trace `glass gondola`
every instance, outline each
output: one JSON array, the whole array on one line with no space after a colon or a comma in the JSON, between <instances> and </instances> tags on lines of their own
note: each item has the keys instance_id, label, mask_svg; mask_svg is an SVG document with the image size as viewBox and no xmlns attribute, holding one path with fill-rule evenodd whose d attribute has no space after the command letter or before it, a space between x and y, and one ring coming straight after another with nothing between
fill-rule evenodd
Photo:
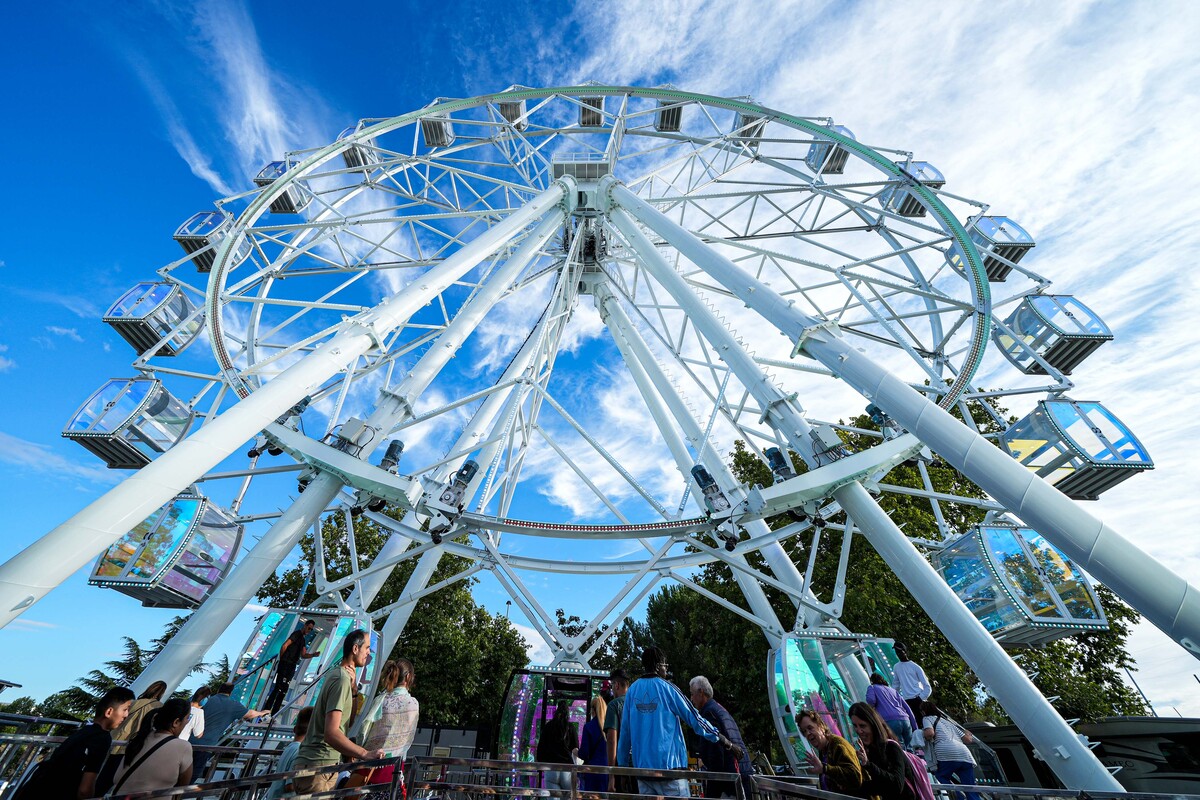
<instances>
[{"instance_id":1,"label":"glass gondola","mask_svg":"<svg viewBox=\"0 0 1200 800\"><path fill-rule=\"evenodd\" d=\"M531 667L512 671L501 711L494 751L498 760L531 762L535 760L538 738L543 723L553 717L557 700L566 699L570 704L570 721L576 724L577 731L580 735L587 720L587 705L599 692L609 673L582 669L548 668Z\"/></svg>"},{"instance_id":2,"label":"glass gondola","mask_svg":"<svg viewBox=\"0 0 1200 800\"><path fill-rule=\"evenodd\" d=\"M848 151L840 145L831 141L822 141L818 140L810 146L805 159L805 163L814 173L827 174L842 174L848 159ZM830 124L830 130L851 139L856 138L850 129L844 126Z\"/></svg>"},{"instance_id":3,"label":"glass gondola","mask_svg":"<svg viewBox=\"0 0 1200 800\"><path fill-rule=\"evenodd\" d=\"M883 207L903 217L922 217L926 215L926 208L919 198L915 195L902 183L893 183L885 188L880 194L879 199ZM921 185L933 189L940 189L946 183L943 174L929 162L913 161L906 166L905 162L898 162L898 166L906 168L909 174Z\"/></svg>"},{"instance_id":4,"label":"glass gondola","mask_svg":"<svg viewBox=\"0 0 1200 800\"><path fill-rule=\"evenodd\" d=\"M377 651L378 635L367 622L353 615L328 608L270 608L258 621L235 666L233 678L235 685L232 697L251 710L264 708L274 685L278 656L283 644L294 631L302 629L305 619L315 622L314 630L306 640L306 650L321 653L318 657L301 660L285 697L283 707L272 721L272 729L289 731L297 710L314 702L323 678L340 664L342 642L347 634L356 629L366 628L370 633L372 650L377 655L358 673L359 686L368 686L373 677L379 655Z\"/></svg>"},{"instance_id":5,"label":"glass gondola","mask_svg":"<svg viewBox=\"0 0 1200 800\"><path fill-rule=\"evenodd\" d=\"M1110 329L1097 315L1077 299L1069 295L1032 295L1025 298L1005 321L1005 325L1012 331L1012 335L997 327L993 334L995 341L1009 361L1027 374L1046 374L1045 368L1034 358L1035 354L1061 373L1070 375L1074 368L1105 342L1114 338Z\"/></svg>"},{"instance_id":6,"label":"glass gondola","mask_svg":"<svg viewBox=\"0 0 1200 800\"><path fill-rule=\"evenodd\" d=\"M996 639L1006 645L1041 645L1059 638L1083 632L1105 630L1108 626L1100 603L1086 576L1064 555L1034 530L1007 523L977 525L953 541L933 557L934 566L964 603Z\"/></svg>"},{"instance_id":7,"label":"glass gondola","mask_svg":"<svg viewBox=\"0 0 1200 800\"><path fill-rule=\"evenodd\" d=\"M189 407L171 395L158 380L146 378L111 379L92 395L74 415L61 436L76 441L105 461L110 469L137 469L149 463L159 454L168 450L186 434L194 415Z\"/></svg>"},{"instance_id":8,"label":"glass gondola","mask_svg":"<svg viewBox=\"0 0 1200 800\"><path fill-rule=\"evenodd\" d=\"M178 496L151 515L109 548L97 561L89 580L90 585L112 588L141 601L143 605L151 607L196 608L205 600L229 571L239 547L243 529L227 512L202 495L185 494Z\"/></svg>"},{"instance_id":9,"label":"glass gondola","mask_svg":"<svg viewBox=\"0 0 1200 800\"><path fill-rule=\"evenodd\" d=\"M185 252L192 256L191 260L201 274L210 272L215 263L216 252L226 237L230 235L234 224L233 217L220 211L213 210L196 213L182 224L176 231L173 237L181 246ZM231 266L236 267L250 256L252 247L249 241L242 239L233 257Z\"/></svg>"},{"instance_id":10,"label":"glass gondola","mask_svg":"<svg viewBox=\"0 0 1200 800\"><path fill-rule=\"evenodd\" d=\"M801 710L809 709L817 712L835 734L851 739L853 729L848 716L849 706L865 695L869 672L877 672L892 682L892 665L897 662L891 641L835 631L806 632L785 635L780 647L769 651L767 669L768 687L773 719L787 758L793 769L801 768L810 745L799 732L795 718Z\"/></svg>"},{"instance_id":11,"label":"glass gondola","mask_svg":"<svg viewBox=\"0 0 1200 800\"><path fill-rule=\"evenodd\" d=\"M301 180L291 182L285 191L273 199L268 209L275 214L296 214L306 208L311 201L312 195L306 182ZM281 178L291 169L297 166L294 162L280 161L271 161L254 177L254 183L260 187L268 187L275 181Z\"/></svg>"},{"instance_id":12,"label":"glass gondola","mask_svg":"<svg viewBox=\"0 0 1200 800\"><path fill-rule=\"evenodd\" d=\"M351 169L365 169L373 166L379 162L379 156L375 148L375 139L366 139L352 145L343 152L343 159L347 167ZM339 140L347 138L362 129L362 124L350 126L342 130L338 135Z\"/></svg>"},{"instance_id":13,"label":"glass gondola","mask_svg":"<svg viewBox=\"0 0 1200 800\"><path fill-rule=\"evenodd\" d=\"M199 334L203 326L202 317L194 314L196 307L178 285L164 282L144 282L137 284L118 299L106 312L102 321L108 324L141 355L158 345L154 355L173 356L185 349Z\"/></svg>"},{"instance_id":14,"label":"glass gondola","mask_svg":"<svg viewBox=\"0 0 1200 800\"><path fill-rule=\"evenodd\" d=\"M1098 402L1079 401L1062 397L1039 401L1033 412L1007 429L1001 436L1002 444L1014 458L1073 499L1094 500L1103 492L1139 471L1153 469L1153 463L1145 448L1119 419Z\"/></svg>"}]
</instances>

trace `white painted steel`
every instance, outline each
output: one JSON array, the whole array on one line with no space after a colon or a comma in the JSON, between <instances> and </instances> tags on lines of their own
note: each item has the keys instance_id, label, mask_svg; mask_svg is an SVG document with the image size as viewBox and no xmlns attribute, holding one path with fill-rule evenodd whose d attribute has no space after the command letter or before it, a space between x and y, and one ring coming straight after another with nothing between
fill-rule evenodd
<instances>
[{"instance_id":1,"label":"white painted steel","mask_svg":"<svg viewBox=\"0 0 1200 800\"><path fill-rule=\"evenodd\" d=\"M1118 783L945 582L941 580L911 542L859 483L853 482L834 490L835 498L958 651L1067 786L1096 790L1120 791ZM608 210L614 224L644 258L654 250L626 210L753 308L760 295L776 296L770 289L751 277L612 179L605 188L615 208ZM810 427L795 403L772 403L775 424L803 457L810 452L794 443L803 440ZM664 262L649 270L687 311L696 325L708 335L715 323L691 315L706 313L706 308L689 308L682 279L672 270L666 275ZM717 338L711 339L734 370L746 369L746 362L758 369L735 341L730 343L717 324ZM764 375L743 375L738 376L750 390L771 393ZM841 376L844 358L821 362ZM904 384L905 391L932 407L926 400ZM874 392L867 397L880 403Z\"/></svg>"},{"instance_id":2,"label":"white painted steel","mask_svg":"<svg viewBox=\"0 0 1200 800\"><path fill-rule=\"evenodd\" d=\"M670 241L696 265L717 280L794 341L803 352L822 363L988 493L1146 617L1149 621L1200 659L1200 590L1154 559L1005 453L858 351L819 320L807 316L765 284L696 241L693 236L618 185L612 190L622 203L638 210L641 220Z\"/></svg>"},{"instance_id":3,"label":"white painted steel","mask_svg":"<svg viewBox=\"0 0 1200 800\"><path fill-rule=\"evenodd\" d=\"M195 480L323 382L377 344L418 309L533 222L558 205L573 200L572 181L562 180L423 275L420 285L388 298L373 310L346 321L340 333L227 411L0 567L0 626L5 625ZM170 673L169 687L178 684L195 660L184 666L182 652L216 640L261 584L270 575L307 526L274 525L161 652L162 668L148 668L139 679L139 685L157 679L146 676ZM318 491L310 504L317 505Z\"/></svg>"}]
</instances>

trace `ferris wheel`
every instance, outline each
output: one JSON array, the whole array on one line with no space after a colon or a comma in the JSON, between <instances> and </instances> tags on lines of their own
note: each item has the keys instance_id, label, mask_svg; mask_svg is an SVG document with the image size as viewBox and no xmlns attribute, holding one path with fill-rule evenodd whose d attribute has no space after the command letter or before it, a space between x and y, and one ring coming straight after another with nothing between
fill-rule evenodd
<instances>
[{"instance_id":1,"label":"ferris wheel","mask_svg":"<svg viewBox=\"0 0 1200 800\"><path fill-rule=\"evenodd\" d=\"M119 298L104 318L136 351L132 376L110 380L85 402L63 432L113 467L138 470L123 484L0 568L5 623L97 555L92 580L154 604L198 609L140 680L179 683L307 531L338 518L355 564L346 577L313 576L326 612L382 624L384 653L397 639L444 552L468 559L468 575L488 571L544 639L559 666L584 669L609 630L664 581L690 586L760 627L785 687L835 674L849 695L865 689L864 652L887 665L888 641L847 631L838 621L851 535L865 535L956 647L1069 786L1111 787L1111 778L1007 656L1001 644L1034 643L1106 624L1082 567L1192 651L1200 654L1200 603L1196 591L1075 505L1154 465L1132 431L1098 400L1072 398L1070 373L1113 334L1080 299L1055 293L1035 269L1034 238L1017 222L955 192L939 169L908 151L858 142L851 129L828 118L792 116L743 98L589 84L447 99L398 117L360 120L324 147L285 154L253 177L253 187L187 219L173 235L185 254ZM540 573L616 578L621 586L581 634L569 636L556 625L529 577ZM940 529L917 549L871 497L893 491L927 502ZM837 587L821 594L795 553L830 535L842 536ZM713 597L689 577L697 566L728 564L747 608ZM393 535L369 566L356 563L352 517L364 514ZM728 465L735 441L771 465L773 486L741 486ZM990 497L960 497L934 484L927 466L937 457L961 471ZM391 568L408 559L417 563L400 602L372 606ZM957 530L942 509L958 502L988 511L985 524ZM889 485L886 474L901 462L917 465L922 487ZM795 619L779 619L763 588L781 590L796 608ZM775 709L781 737L798 747L785 702ZM550 556L530 556L533 541L564 541ZM262 535L234 566L248 524ZM787 512L794 521L773 529L766 520ZM873 442L852 452L847 435Z\"/></svg>"}]
</instances>

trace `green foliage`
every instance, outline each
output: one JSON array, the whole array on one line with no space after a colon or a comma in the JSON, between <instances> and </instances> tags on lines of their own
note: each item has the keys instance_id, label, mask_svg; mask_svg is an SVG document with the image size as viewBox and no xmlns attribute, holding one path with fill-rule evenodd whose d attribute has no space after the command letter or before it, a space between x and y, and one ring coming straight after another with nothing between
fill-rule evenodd
<instances>
[{"instance_id":1,"label":"green foliage","mask_svg":"<svg viewBox=\"0 0 1200 800\"><path fill-rule=\"evenodd\" d=\"M524 639L504 616L491 614L475 603L469 588L477 582L469 577L419 600L389 658L408 657L416 668L417 682L413 692L420 699L422 724L486 728L495 722L511 671L528 663ZM314 536L306 534L300 543L301 557L297 565L265 582L256 597L272 606L309 605L318 599L310 579L315 558ZM341 516L327 518L322 528L326 575L331 581L350 573L352 566ZM369 566L386 541L389 533L362 516L354 520L355 540L360 566ZM375 608L389 605L400 598L416 563L415 557L402 562L393 569L374 602ZM465 571L470 561L444 553L429 583L437 584Z\"/></svg>"},{"instance_id":2,"label":"green foliage","mask_svg":"<svg viewBox=\"0 0 1200 800\"><path fill-rule=\"evenodd\" d=\"M652 639L669 653L679 682L701 673L712 679L721 702L731 709L752 746L775 745L774 726L763 698L767 644L753 624L683 587L669 587L651 597L647 620ZM934 684L937 703L959 718L1006 720L995 701L980 703L979 682L954 649L862 535L853 536L841 621L852 631L875 634L905 642ZM1018 655L1045 696L1060 696L1055 705L1065 716L1089 719L1114 713L1146 713L1138 696L1121 680L1121 671L1133 663L1125 646L1131 626L1139 616L1103 586L1097 587L1110 622L1110 631L1063 639L1040 650L1021 651ZM927 499L887 491L878 498L881 506L910 538L938 541L942 535ZM822 600L830 600L843 535L828 528L818 539L812 588ZM984 498L984 493L949 465L936 458L923 465L932 490L965 498ZM734 474L741 483L769 486L774 482L768 466L739 441L730 459ZM746 607L729 569L720 563L703 568L695 582L740 607ZM970 504L942 502L940 508L948 528L961 531L983 520L984 510ZM898 487L923 488L926 480L914 460L895 467L883 482ZM785 547L803 572L811 555L811 536L789 541ZM769 588L768 596L784 624L791 622L795 607ZM843 439L855 450L878 444L878 437L862 433L843 433ZM972 407L973 421L984 434L993 431L995 423L981 408ZM875 430L865 414L849 421L850 428ZM775 529L791 521L790 515L767 521ZM798 475L806 471L804 463L791 453ZM762 561L752 554L751 563L759 567Z\"/></svg>"},{"instance_id":3,"label":"green foliage","mask_svg":"<svg viewBox=\"0 0 1200 800\"><path fill-rule=\"evenodd\" d=\"M54 693L37 706L37 713L47 717L84 720L91 719L97 700L110 689L120 686L129 686L177 633L186 620L186 616L177 616L165 625L162 634L145 647L130 637L122 636L123 650L121 657L106 662L77 680L77 684ZM189 674L206 671L209 665L197 664ZM186 698L190 695L185 691L177 691L171 697Z\"/></svg>"}]
</instances>

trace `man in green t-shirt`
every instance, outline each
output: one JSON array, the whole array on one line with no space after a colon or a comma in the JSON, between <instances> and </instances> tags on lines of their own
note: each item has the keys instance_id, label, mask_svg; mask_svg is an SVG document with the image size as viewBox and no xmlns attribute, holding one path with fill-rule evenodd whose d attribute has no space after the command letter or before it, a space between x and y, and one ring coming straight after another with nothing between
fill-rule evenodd
<instances>
[{"instance_id":1,"label":"man in green t-shirt","mask_svg":"<svg viewBox=\"0 0 1200 800\"><path fill-rule=\"evenodd\" d=\"M351 741L346 734L352 714L357 670L367 664L370 659L370 642L366 631L359 629L348 634L343 643L340 669L326 677L317 698L304 740L297 755L295 766L296 770L335 765L345 756L353 760L374 760L384 758L382 751L368 751ZM329 791L336 787L338 772L332 771L315 775L297 777L293 783L298 794Z\"/></svg>"},{"instance_id":2,"label":"man in green t-shirt","mask_svg":"<svg viewBox=\"0 0 1200 800\"><path fill-rule=\"evenodd\" d=\"M621 724L625 695L631 683L629 676L623 668L616 668L610 672L610 680L615 698L608 704L603 727L606 738L609 766L617 766L617 747ZM610 775L608 791L637 794L638 790L635 780L628 776Z\"/></svg>"}]
</instances>

